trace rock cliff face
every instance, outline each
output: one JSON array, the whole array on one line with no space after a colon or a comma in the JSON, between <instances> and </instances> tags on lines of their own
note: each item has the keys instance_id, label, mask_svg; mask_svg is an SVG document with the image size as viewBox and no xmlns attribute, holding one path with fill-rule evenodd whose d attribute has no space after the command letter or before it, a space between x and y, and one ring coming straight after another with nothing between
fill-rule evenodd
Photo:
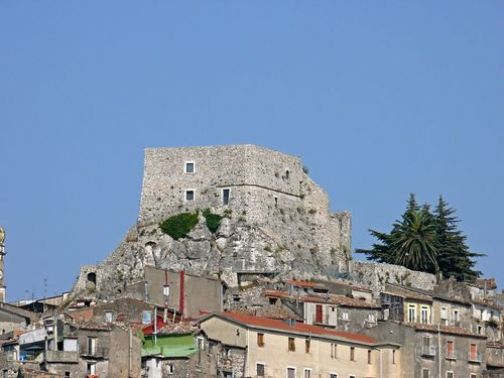
<instances>
[{"instance_id":1,"label":"rock cliff face","mask_svg":"<svg viewBox=\"0 0 504 378\"><path fill-rule=\"evenodd\" d=\"M252 145L233 146L147 149L140 212L137 224L132 227L121 244L103 263L96 267L96 289L103 296L121 292L127 283L140 279L145 265L178 270L183 269L196 274L214 275L221 278L231 287L237 286L240 276L253 275L282 276L296 274L323 274L327 272L347 272L350 255L351 218L348 212L330 213L327 195L309 177L298 158ZM176 240L161 230L160 221L185 212L198 213L198 222L186 236ZM211 232L203 215L205 209L222 217L218 229ZM81 275L75 289L86 286L86 277Z\"/></svg>"}]
</instances>

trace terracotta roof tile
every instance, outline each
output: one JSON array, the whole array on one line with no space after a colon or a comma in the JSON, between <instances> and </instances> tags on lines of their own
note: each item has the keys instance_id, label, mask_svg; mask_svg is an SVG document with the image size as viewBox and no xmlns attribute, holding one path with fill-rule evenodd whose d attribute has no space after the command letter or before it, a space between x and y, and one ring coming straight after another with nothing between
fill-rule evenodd
<instances>
[{"instance_id":1,"label":"terracotta roof tile","mask_svg":"<svg viewBox=\"0 0 504 378\"><path fill-rule=\"evenodd\" d=\"M327 329L321 327L300 323L296 323L292 325L288 324L287 322L275 319L258 317L236 312L228 312L219 314L222 317L236 322L245 325L260 328L279 330L287 332L301 333L307 335L315 335L340 338L345 339L351 342L373 344L377 342L377 340L367 335L342 331Z\"/></svg>"},{"instance_id":2,"label":"terracotta roof tile","mask_svg":"<svg viewBox=\"0 0 504 378\"><path fill-rule=\"evenodd\" d=\"M291 285L299 287L308 288L313 288L324 287L324 285L322 284L310 281L296 280L287 280L286 282Z\"/></svg>"}]
</instances>

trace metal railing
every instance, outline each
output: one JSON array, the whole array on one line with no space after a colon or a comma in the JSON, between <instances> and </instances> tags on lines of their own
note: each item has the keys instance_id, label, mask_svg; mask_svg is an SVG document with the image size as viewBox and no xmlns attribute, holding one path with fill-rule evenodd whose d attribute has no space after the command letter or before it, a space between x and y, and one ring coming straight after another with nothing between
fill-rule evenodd
<instances>
[{"instance_id":1,"label":"metal railing","mask_svg":"<svg viewBox=\"0 0 504 378\"><path fill-rule=\"evenodd\" d=\"M427 356L429 357L434 356L437 354L437 350L436 347L431 345L432 346L423 346L422 349L421 354L422 352L422 356Z\"/></svg>"}]
</instances>

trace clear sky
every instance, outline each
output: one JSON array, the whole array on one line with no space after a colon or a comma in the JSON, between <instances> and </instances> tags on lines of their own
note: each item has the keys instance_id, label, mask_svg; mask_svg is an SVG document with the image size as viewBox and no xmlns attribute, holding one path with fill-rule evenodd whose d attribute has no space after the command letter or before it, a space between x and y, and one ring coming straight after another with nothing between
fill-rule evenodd
<instances>
[{"instance_id":1,"label":"clear sky","mask_svg":"<svg viewBox=\"0 0 504 378\"><path fill-rule=\"evenodd\" d=\"M420 201L434 202L441 193L457 211L472 250L489 254L478 267L504 284L503 228L504 200L504 3L500 1L186 1L0 1L0 221L7 229L6 279L9 300L70 290L81 264L97 263L111 253L137 217L142 176L144 147L253 143L301 156L314 179L329 192L333 210L347 209L353 213L353 248L370 247L369 227L386 231L403 211L409 192L416 193Z\"/></svg>"}]
</instances>

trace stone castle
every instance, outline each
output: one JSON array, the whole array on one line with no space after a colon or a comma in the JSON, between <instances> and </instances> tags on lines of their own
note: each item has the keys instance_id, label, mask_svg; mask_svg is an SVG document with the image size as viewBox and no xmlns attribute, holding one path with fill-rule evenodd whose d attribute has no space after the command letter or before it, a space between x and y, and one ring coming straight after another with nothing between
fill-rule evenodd
<instances>
[{"instance_id":1,"label":"stone castle","mask_svg":"<svg viewBox=\"0 0 504 378\"><path fill-rule=\"evenodd\" d=\"M119 247L100 265L83 267L75 289L83 289L91 278L99 294L121 293L121 287L141 277L144 265L173 269L220 277L229 287L236 287L239 281L251 276L283 277L287 275L343 275L348 272L351 255L351 216L349 212L331 213L327 194L311 179L299 158L255 145L230 145L226 146L167 148L148 148L145 152L144 174L138 222L132 227ZM187 236L176 240L161 231L160 222L174 215L199 211L199 222ZM223 217L216 232L210 232L202 215L204 209Z\"/></svg>"}]
</instances>

